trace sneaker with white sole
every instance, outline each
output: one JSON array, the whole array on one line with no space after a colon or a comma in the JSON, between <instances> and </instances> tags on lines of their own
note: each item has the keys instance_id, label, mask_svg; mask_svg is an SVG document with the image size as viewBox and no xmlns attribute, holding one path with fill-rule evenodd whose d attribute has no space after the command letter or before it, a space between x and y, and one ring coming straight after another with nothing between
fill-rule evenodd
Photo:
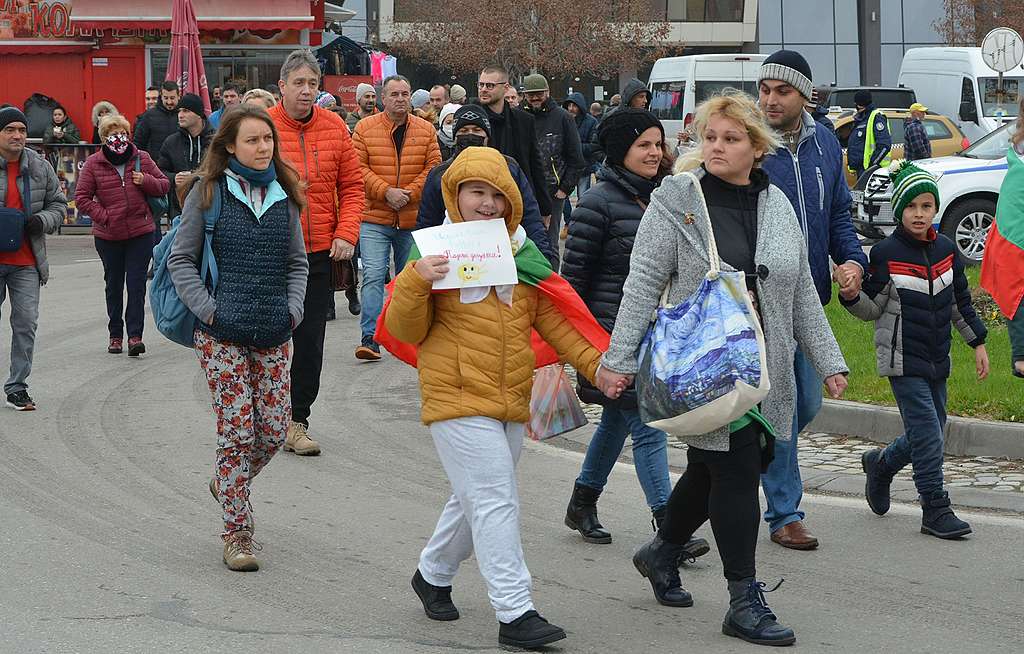
<instances>
[{"instance_id":1,"label":"sneaker with white sole","mask_svg":"<svg viewBox=\"0 0 1024 654\"><path fill-rule=\"evenodd\" d=\"M25 390L7 394L6 401L7 406L18 411L34 411L36 407L35 403Z\"/></svg>"}]
</instances>

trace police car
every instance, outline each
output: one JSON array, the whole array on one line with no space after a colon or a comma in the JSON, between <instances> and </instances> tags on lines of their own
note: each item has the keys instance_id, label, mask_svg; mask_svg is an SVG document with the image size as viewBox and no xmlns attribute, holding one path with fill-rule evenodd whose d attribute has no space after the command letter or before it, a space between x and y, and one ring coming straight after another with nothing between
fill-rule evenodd
<instances>
[{"instance_id":1,"label":"police car","mask_svg":"<svg viewBox=\"0 0 1024 654\"><path fill-rule=\"evenodd\" d=\"M917 161L913 162L936 177L940 196L940 208L935 220L935 228L953 240L962 256L970 263L976 264L981 262L988 231L993 223L999 190L1007 169L1006 155L1013 126L1008 124L988 134L960 154ZM898 219L892 213L890 180L887 168L878 168L869 174L865 174L852 192L854 204L853 221L858 232L866 236L876 238L893 230Z\"/></svg>"}]
</instances>

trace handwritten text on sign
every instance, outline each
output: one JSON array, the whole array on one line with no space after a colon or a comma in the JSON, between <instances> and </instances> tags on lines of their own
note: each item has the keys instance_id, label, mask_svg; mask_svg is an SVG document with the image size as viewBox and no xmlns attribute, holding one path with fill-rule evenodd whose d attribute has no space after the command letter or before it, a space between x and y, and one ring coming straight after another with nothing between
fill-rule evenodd
<instances>
[{"instance_id":1,"label":"handwritten text on sign","mask_svg":"<svg viewBox=\"0 0 1024 654\"><path fill-rule=\"evenodd\" d=\"M517 275L509 235L503 219L450 224L414 231L413 236L422 256L441 255L449 260L449 273L441 280L434 282L433 288L438 290L475 287L497 286L517 283Z\"/></svg>"}]
</instances>

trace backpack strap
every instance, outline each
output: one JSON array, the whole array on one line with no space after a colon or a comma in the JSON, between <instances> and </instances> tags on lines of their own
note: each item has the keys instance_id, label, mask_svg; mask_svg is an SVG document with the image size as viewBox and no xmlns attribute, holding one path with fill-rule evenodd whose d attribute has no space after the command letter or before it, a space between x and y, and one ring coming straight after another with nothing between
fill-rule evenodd
<instances>
[{"instance_id":1,"label":"backpack strap","mask_svg":"<svg viewBox=\"0 0 1024 654\"><path fill-rule=\"evenodd\" d=\"M141 172L141 154L137 154L134 167L135 172Z\"/></svg>"},{"instance_id":2,"label":"backpack strap","mask_svg":"<svg viewBox=\"0 0 1024 654\"><path fill-rule=\"evenodd\" d=\"M213 187L213 195L210 207L203 212L204 224L204 250L202 259L201 276L204 282L208 282L211 288L215 288L218 280L218 270L212 247L212 240L216 222L221 212L222 204L222 195L221 182Z\"/></svg>"}]
</instances>

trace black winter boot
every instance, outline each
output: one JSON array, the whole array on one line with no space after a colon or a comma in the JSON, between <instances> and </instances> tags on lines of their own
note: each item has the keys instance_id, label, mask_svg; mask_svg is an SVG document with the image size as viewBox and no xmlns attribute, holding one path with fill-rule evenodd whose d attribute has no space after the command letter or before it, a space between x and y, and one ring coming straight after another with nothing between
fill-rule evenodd
<instances>
[{"instance_id":1,"label":"black winter boot","mask_svg":"<svg viewBox=\"0 0 1024 654\"><path fill-rule=\"evenodd\" d=\"M600 524L597 514L596 504L601 491L576 483L566 513L564 524L571 529L578 531L586 542L600 544L607 544L612 542L611 534Z\"/></svg>"},{"instance_id":2,"label":"black winter boot","mask_svg":"<svg viewBox=\"0 0 1024 654\"><path fill-rule=\"evenodd\" d=\"M678 568L681 558L687 556L684 546L666 542L656 535L652 541L638 550L633 557L633 562L640 574L649 580L657 600L661 605L676 607L688 607L693 605L692 595L682 588Z\"/></svg>"},{"instance_id":3,"label":"black winter boot","mask_svg":"<svg viewBox=\"0 0 1024 654\"><path fill-rule=\"evenodd\" d=\"M691 537L684 546L685 555L679 562L693 562L695 559L708 553L710 549L708 542L704 538ZM651 524L654 531L657 534L661 528L667 511L665 507L661 507L652 511L652 519Z\"/></svg>"},{"instance_id":4,"label":"black winter boot","mask_svg":"<svg viewBox=\"0 0 1024 654\"><path fill-rule=\"evenodd\" d=\"M793 644L796 640L793 630L778 623L777 617L767 606L763 592L771 592L777 589L782 581L769 591L765 591L766 584L751 577L740 581L727 581L730 595L730 607L723 621L722 633L728 636L736 637L751 643L772 646L785 646Z\"/></svg>"},{"instance_id":5,"label":"black winter boot","mask_svg":"<svg viewBox=\"0 0 1024 654\"><path fill-rule=\"evenodd\" d=\"M894 475L886 468L882 454L883 449L876 449L862 453L862 467L866 475L865 494L867 502L874 513L881 516L888 512L890 505L890 488Z\"/></svg>"},{"instance_id":6,"label":"black winter boot","mask_svg":"<svg viewBox=\"0 0 1024 654\"><path fill-rule=\"evenodd\" d=\"M956 539L971 533L972 529L968 523L957 518L951 506L948 494L945 490L940 490L920 498L923 511L921 533L929 534L944 539Z\"/></svg>"},{"instance_id":7,"label":"black winter boot","mask_svg":"<svg viewBox=\"0 0 1024 654\"><path fill-rule=\"evenodd\" d=\"M549 623L534 610L530 610L510 623L499 622L499 644L508 647L526 649L535 649L566 638L565 630Z\"/></svg>"},{"instance_id":8,"label":"black winter boot","mask_svg":"<svg viewBox=\"0 0 1024 654\"><path fill-rule=\"evenodd\" d=\"M412 587L421 601L426 615L433 620L444 621L450 621L458 619L460 615L451 598L452 586L439 587L431 584L425 580L417 568L412 581Z\"/></svg>"}]
</instances>

